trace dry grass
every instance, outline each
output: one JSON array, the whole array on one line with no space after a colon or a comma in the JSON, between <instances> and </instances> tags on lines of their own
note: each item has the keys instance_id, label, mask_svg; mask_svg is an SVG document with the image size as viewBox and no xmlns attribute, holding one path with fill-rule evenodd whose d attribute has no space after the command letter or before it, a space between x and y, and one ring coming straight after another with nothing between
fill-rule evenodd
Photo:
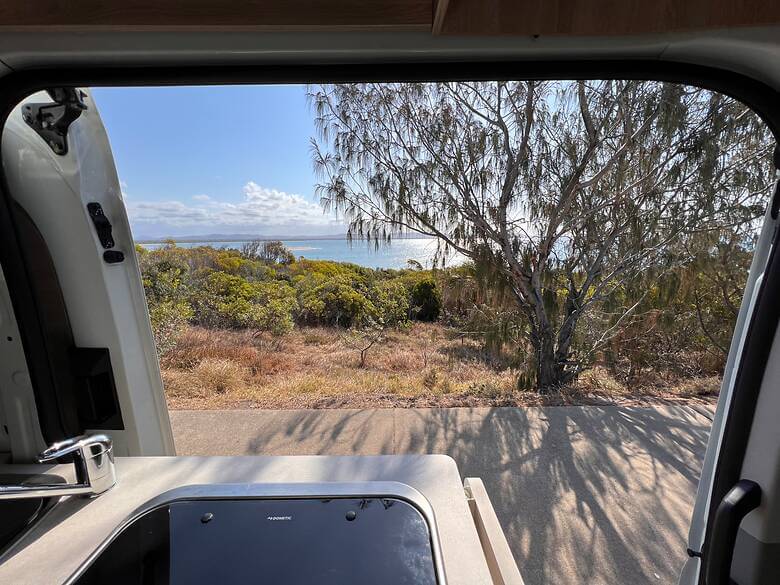
<instances>
[{"instance_id":1,"label":"dry grass","mask_svg":"<svg viewBox=\"0 0 780 585\"><path fill-rule=\"evenodd\" d=\"M415 323L409 330L390 332L385 342L369 350L365 368L359 368L359 352L346 346L336 330L324 328L302 328L285 337L281 344L254 338L248 331L220 331L191 328L184 333L175 349L166 354L161 363L164 384L170 407L196 409L227 408L264 408L413 407L489 406L616 403L629 404L656 402L711 401L718 388L717 378L660 382L640 387L622 385L598 368L585 373L575 386L546 396L515 390L516 371L512 370L510 357L489 355L474 341L460 338L455 331L438 324Z\"/></svg>"}]
</instances>

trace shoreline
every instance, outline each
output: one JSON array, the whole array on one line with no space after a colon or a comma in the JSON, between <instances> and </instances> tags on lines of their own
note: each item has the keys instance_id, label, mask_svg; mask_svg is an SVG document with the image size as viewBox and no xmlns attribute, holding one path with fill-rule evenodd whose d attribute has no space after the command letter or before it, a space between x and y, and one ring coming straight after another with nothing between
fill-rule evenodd
<instances>
[{"instance_id":1,"label":"shoreline","mask_svg":"<svg viewBox=\"0 0 780 585\"><path fill-rule=\"evenodd\" d=\"M172 241L177 244L188 244L197 243L201 244L247 242L256 241L266 242L267 241L284 241L288 242L305 241L327 241L364 242L368 243L369 241L363 238L354 238L351 240L345 236L281 236L277 237L271 236L253 236L236 234L236 237L212 238L205 237L201 238L194 237L168 238L136 239L133 243L143 245L147 244L156 245L161 245ZM438 238L425 236L398 236L393 238L396 240L435 240Z\"/></svg>"}]
</instances>

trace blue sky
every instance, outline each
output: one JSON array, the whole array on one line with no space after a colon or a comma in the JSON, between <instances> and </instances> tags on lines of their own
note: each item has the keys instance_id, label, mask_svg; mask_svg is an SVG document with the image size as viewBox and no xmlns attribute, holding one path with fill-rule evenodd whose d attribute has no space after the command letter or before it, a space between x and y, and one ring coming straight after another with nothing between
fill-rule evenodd
<instances>
[{"instance_id":1,"label":"blue sky","mask_svg":"<svg viewBox=\"0 0 780 585\"><path fill-rule=\"evenodd\" d=\"M333 217L324 215L315 192L316 179L311 162L310 140L316 133L304 86L224 86L220 87L97 88L92 91L108 133L135 238L228 233L267 235L313 235L343 233L345 228Z\"/></svg>"}]
</instances>

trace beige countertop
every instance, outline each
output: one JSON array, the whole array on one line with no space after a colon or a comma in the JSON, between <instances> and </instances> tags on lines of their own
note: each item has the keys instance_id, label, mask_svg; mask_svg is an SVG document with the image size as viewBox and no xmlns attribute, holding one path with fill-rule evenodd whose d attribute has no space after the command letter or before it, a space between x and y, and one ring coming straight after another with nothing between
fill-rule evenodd
<instances>
[{"instance_id":1,"label":"beige countertop","mask_svg":"<svg viewBox=\"0 0 780 585\"><path fill-rule=\"evenodd\" d=\"M188 486L239 484L249 486L331 482L344 483L375 482L399 482L413 488L425 497L432 508L439 538L442 559L448 585L491 585L491 579L455 462L444 455L412 455L408 456L260 456L238 457L138 457L116 458L118 481L116 487L96 498L64 498L0 558L0 584L39 585L67 583L89 556L105 542L117 528L162 494ZM11 465L0 465L0 474L23 470Z\"/></svg>"}]
</instances>

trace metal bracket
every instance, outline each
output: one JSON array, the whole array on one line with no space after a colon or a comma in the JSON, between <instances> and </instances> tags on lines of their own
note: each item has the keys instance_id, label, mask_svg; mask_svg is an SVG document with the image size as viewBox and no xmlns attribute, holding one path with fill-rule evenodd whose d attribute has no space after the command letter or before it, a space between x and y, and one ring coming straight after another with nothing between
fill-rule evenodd
<instances>
[{"instance_id":1,"label":"metal bracket","mask_svg":"<svg viewBox=\"0 0 780 585\"><path fill-rule=\"evenodd\" d=\"M87 107L83 100L85 94L76 88L52 88L47 90L55 103L33 103L23 105L22 112L24 121L43 138L56 155L65 155L68 151L67 133L72 122L76 120Z\"/></svg>"}]
</instances>

